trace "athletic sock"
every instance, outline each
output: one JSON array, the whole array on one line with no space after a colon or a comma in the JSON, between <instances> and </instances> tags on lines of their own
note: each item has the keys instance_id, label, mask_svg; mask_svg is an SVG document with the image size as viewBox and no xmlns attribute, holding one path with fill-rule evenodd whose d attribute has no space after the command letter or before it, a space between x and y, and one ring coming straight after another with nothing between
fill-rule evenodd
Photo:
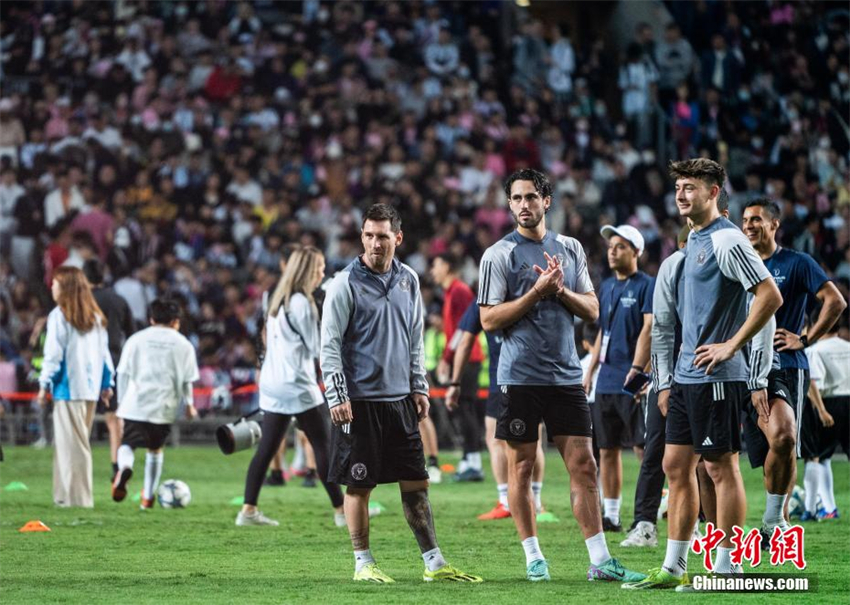
<instances>
[{"instance_id":1,"label":"athletic sock","mask_svg":"<svg viewBox=\"0 0 850 605\"><path fill-rule=\"evenodd\" d=\"M534 536L521 541L525 552L527 565L530 565L533 561L545 559L539 545L538 538Z\"/></svg>"},{"instance_id":2,"label":"athletic sock","mask_svg":"<svg viewBox=\"0 0 850 605\"><path fill-rule=\"evenodd\" d=\"M439 467L438 460L437 456L429 456L428 459L428 466L431 467Z\"/></svg>"},{"instance_id":3,"label":"athletic sock","mask_svg":"<svg viewBox=\"0 0 850 605\"><path fill-rule=\"evenodd\" d=\"M542 509L542 503L541 494L543 486L543 482L531 482L531 488L532 492L535 506L538 511Z\"/></svg>"},{"instance_id":4,"label":"athletic sock","mask_svg":"<svg viewBox=\"0 0 850 605\"><path fill-rule=\"evenodd\" d=\"M679 541L668 539L666 555L662 568L676 577L682 577L687 571L687 560L690 544L690 540Z\"/></svg>"},{"instance_id":5,"label":"athletic sock","mask_svg":"<svg viewBox=\"0 0 850 605\"><path fill-rule=\"evenodd\" d=\"M117 464L120 469L128 468L132 469L134 465L134 450L128 445L124 444L119 447L117 454Z\"/></svg>"},{"instance_id":6,"label":"athletic sock","mask_svg":"<svg viewBox=\"0 0 850 605\"><path fill-rule=\"evenodd\" d=\"M732 573L731 553L733 549L719 546L718 545L714 568L715 573Z\"/></svg>"},{"instance_id":7,"label":"athletic sock","mask_svg":"<svg viewBox=\"0 0 850 605\"><path fill-rule=\"evenodd\" d=\"M509 510L508 491L508 483L501 483L497 484L498 500L506 510Z\"/></svg>"},{"instance_id":8,"label":"athletic sock","mask_svg":"<svg viewBox=\"0 0 850 605\"><path fill-rule=\"evenodd\" d=\"M119 467L117 461L112 463L112 473L114 477L117 473L119 469Z\"/></svg>"},{"instance_id":9,"label":"athletic sock","mask_svg":"<svg viewBox=\"0 0 850 605\"><path fill-rule=\"evenodd\" d=\"M820 484L818 492L821 498L823 506L827 513L833 512L837 507L835 500L831 459L820 461L821 472L820 477Z\"/></svg>"},{"instance_id":10,"label":"athletic sock","mask_svg":"<svg viewBox=\"0 0 850 605\"><path fill-rule=\"evenodd\" d=\"M447 564L443 556L439 547L428 551L422 554L423 559L428 570L429 571L433 572L443 567Z\"/></svg>"},{"instance_id":11,"label":"athletic sock","mask_svg":"<svg viewBox=\"0 0 850 605\"><path fill-rule=\"evenodd\" d=\"M767 493L766 498L766 508L763 517L764 526L773 527L782 523L783 521L783 510L786 494L775 494Z\"/></svg>"},{"instance_id":12,"label":"athletic sock","mask_svg":"<svg viewBox=\"0 0 850 605\"><path fill-rule=\"evenodd\" d=\"M620 509L622 498L604 498L604 509L605 511L604 516L610 519L615 524L619 524L620 520Z\"/></svg>"},{"instance_id":13,"label":"athletic sock","mask_svg":"<svg viewBox=\"0 0 850 605\"><path fill-rule=\"evenodd\" d=\"M589 555L591 564L597 566L602 564L611 559L611 556L607 546L606 540L603 532L601 532L585 540Z\"/></svg>"},{"instance_id":14,"label":"athletic sock","mask_svg":"<svg viewBox=\"0 0 850 605\"><path fill-rule=\"evenodd\" d=\"M823 468L820 463L813 461L807 461L805 465L804 483L805 495L805 510L811 514L816 514L817 503L821 481L822 470Z\"/></svg>"},{"instance_id":15,"label":"athletic sock","mask_svg":"<svg viewBox=\"0 0 850 605\"><path fill-rule=\"evenodd\" d=\"M355 565L355 572L359 571L367 564L375 562L370 549L365 549L367 550L354 551Z\"/></svg>"},{"instance_id":16,"label":"athletic sock","mask_svg":"<svg viewBox=\"0 0 850 605\"><path fill-rule=\"evenodd\" d=\"M152 501L161 477L164 455L162 452L156 454L149 452L146 455L144 485L143 498Z\"/></svg>"},{"instance_id":17,"label":"athletic sock","mask_svg":"<svg viewBox=\"0 0 850 605\"><path fill-rule=\"evenodd\" d=\"M466 455L466 459L470 468L478 471L482 471L482 461L480 452L471 452Z\"/></svg>"}]
</instances>

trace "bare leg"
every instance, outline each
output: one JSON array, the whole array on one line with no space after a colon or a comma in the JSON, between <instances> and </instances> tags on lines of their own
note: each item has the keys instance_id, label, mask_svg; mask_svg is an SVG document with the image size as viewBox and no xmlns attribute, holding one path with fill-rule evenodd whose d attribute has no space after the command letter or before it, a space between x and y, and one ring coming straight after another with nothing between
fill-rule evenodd
<instances>
[{"instance_id":1,"label":"bare leg","mask_svg":"<svg viewBox=\"0 0 850 605\"><path fill-rule=\"evenodd\" d=\"M354 551L361 551L369 549L369 517L368 510L371 488L360 488L348 487L344 499L344 510L347 524L352 545Z\"/></svg>"},{"instance_id":2,"label":"bare leg","mask_svg":"<svg viewBox=\"0 0 850 605\"><path fill-rule=\"evenodd\" d=\"M622 485L622 460L620 448L614 449L600 449L600 465L603 493L604 498L615 499L621 497Z\"/></svg>"},{"instance_id":3,"label":"bare leg","mask_svg":"<svg viewBox=\"0 0 850 605\"><path fill-rule=\"evenodd\" d=\"M283 466L283 460L285 456L286 447L286 441L285 436L277 451L273 457L270 464L270 469L273 471L282 472Z\"/></svg>"},{"instance_id":4,"label":"bare leg","mask_svg":"<svg viewBox=\"0 0 850 605\"><path fill-rule=\"evenodd\" d=\"M113 466L117 464L117 453L121 443L123 427L122 420L113 412L105 412L105 421L109 435L110 453Z\"/></svg>"},{"instance_id":5,"label":"bare leg","mask_svg":"<svg viewBox=\"0 0 850 605\"><path fill-rule=\"evenodd\" d=\"M536 457L532 477L532 482L543 482L545 471L545 455L543 447L543 426L541 423L539 430Z\"/></svg>"},{"instance_id":6,"label":"bare leg","mask_svg":"<svg viewBox=\"0 0 850 605\"><path fill-rule=\"evenodd\" d=\"M726 532L726 537L719 545L727 548L732 546L733 526L743 527L746 513L746 499L743 482L740 472L738 454L729 452L710 458L706 458L706 469L716 487L717 495L717 527Z\"/></svg>"},{"instance_id":7,"label":"bare leg","mask_svg":"<svg viewBox=\"0 0 850 605\"><path fill-rule=\"evenodd\" d=\"M633 449L634 453L637 458L639 463L641 463L643 459L644 453L644 447L642 446L634 446Z\"/></svg>"},{"instance_id":8,"label":"bare leg","mask_svg":"<svg viewBox=\"0 0 850 605\"><path fill-rule=\"evenodd\" d=\"M705 467L704 461L700 460L697 467L697 471L699 486L699 491L700 503L707 522L710 522L717 527L717 507L716 492L714 484Z\"/></svg>"},{"instance_id":9,"label":"bare leg","mask_svg":"<svg viewBox=\"0 0 850 605\"><path fill-rule=\"evenodd\" d=\"M485 418L485 437L488 450L490 454L491 467L495 480L497 484L504 484L508 483L508 478L506 448L505 442L495 438L496 423L496 419L489 416Z\"/></svg>"},{"instance_id":10,"label":"bare leg","mask_svg":"<svg viewBox=\"0 0 850 605\"><path fill-rule=\"evenodd\" d=\"M438 445L436 429L431 417L427 417L419 423L420 432L422 439L424 454L427 458L438 456Z\"/></svg>"},{"instance_id":11,"label":"bare leg","mask_svg":"<svg viewBox=\"0 0 850 605\"><path fill-rule=\"evenodd\" d=\"M663 465L664 471L667 476L670 489L668 499L668 540L689 541L692 535L694 526L698 517L699 507L697 479L695 471L698 460L692 446L666 444Z\"/></svg>"},{"instance_id":12,"label":"bare leg","mask_svg":"<svg viewBox=\"0 0 850 605\"><path fill-rule=\"evenodd\" d=\"M791 408L782 399L774 399L769 402L771 410L768 422L764 422L760 417L758 421L759 427L766 436L770 446L764 465L764 482L767 492L773 494L784 494L793 488L793 477L796 465L796 425Z\"/></svg>"},{"instance_id":13,"label":"bare leg","mask_svg":"<svg viewBox=\"0 0 850 605\"><path fill-rule=\"evenodd\" d=\"M536 527L535 508L531 495L530 482L537 450L537 444L533 442L529 443L508 441L506 445L509 490L508 495L510 509L521 540L536 536Z\"/></svg>"},{"instance_id":14,"label":"bare leg","mask_svg":"<svg viewBox=\"0 0 850 605\"><path fill-rule=\"evenodd\" d=\"M563 459L570 476L570 497L572 512L579 524L585 540L602 532L602 525L596 476L597 468L592 450L592 441L590 437L567 436L556 436L554 441Z\"/></svg>"},{"instance_id":15,"label":"bare leg","mask_svg":"<svg viewBox=\"0 0 850 605\"><path fill-rule=\"evenodd\" d=\"M438 547L437 545L433 515L427 493L428 481L400 481L401 498L406 520L417 541L421 552L425 553Z\"/></svg>"}]
</instances>

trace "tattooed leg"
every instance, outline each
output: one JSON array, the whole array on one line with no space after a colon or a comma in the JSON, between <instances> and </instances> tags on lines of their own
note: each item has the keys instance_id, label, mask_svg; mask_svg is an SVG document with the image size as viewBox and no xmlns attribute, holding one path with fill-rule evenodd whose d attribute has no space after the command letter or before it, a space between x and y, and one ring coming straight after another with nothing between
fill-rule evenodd
<instances>
[{"instance_id":1,"label":"tattooed leg","mask_svg":"<svg viewBox=\"0 0 850 605\"><path fill-rule=\"evenodd\" d=\"M433 516L427 493L427 488L423 487L414 491L402 491L401 496L405 517L418 543L421 552L425 553L436 548L437 544Z\"/></svg>"},{"instance_id":2,"label":"tattooed leg","mask_svg":"<svg viewBox=\"0 0 850 605\"><path fill-rule=\"evenodd\" d=\"M353 550L360 551L369 549L369 517L368 512L369 498L371 491L370 489L353 488L349 487L345 495L344 502L344 510L347 523L352 544Z\"/></svg>"}]
</instances>

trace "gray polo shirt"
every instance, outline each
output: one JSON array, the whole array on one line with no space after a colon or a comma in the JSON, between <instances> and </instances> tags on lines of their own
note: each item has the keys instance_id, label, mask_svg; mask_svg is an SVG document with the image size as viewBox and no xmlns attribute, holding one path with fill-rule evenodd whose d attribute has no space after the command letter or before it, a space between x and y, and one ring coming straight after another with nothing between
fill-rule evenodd
<instances>
[{"instance_id":1,"label":"gray polo shirt","mask_svg":"<svg viewBox=\"0 0 850 605\"><path fill-rule=\"evenodd\" d=\"M546 385L557 386L582 384L582 370L575 346L574 329L574 317L554 295L536 303L532 309L514 324L504 329L504 338L497 376L499 385ZM478 305L492 306L520 298L531 289L538 279L534 266L547 267L544 252L559 259L563 268L565 288L580 294L593 291L584 251L578 241L573 238L547 231L541 242L522 237L516 230L486 250L481 260Z\"/></svg>"}]
</instances>

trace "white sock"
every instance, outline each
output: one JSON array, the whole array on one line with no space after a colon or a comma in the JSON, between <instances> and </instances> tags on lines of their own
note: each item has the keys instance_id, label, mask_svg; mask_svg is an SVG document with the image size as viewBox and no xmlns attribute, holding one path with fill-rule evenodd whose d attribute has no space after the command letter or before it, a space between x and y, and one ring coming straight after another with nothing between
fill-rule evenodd
<instances>
[{"instance_id":1,"label":"white sock","mask_svg":"<svg viewBox=\"0 0 850 605\"><path fill-rule=\"evenodd\" d=\"M162 452L156 454L147 452L145 462L145 470L143 498L149 500L153 499L160 480L162 471L164 456Z\"/></svg>"},{"instance_id":2,"label":"white sock","mask_svg":"<svg viewBox=\"0 0 850 605\"><path fill-rule=\"evenodd\" d=\"M506 510L509 510L508 491L508 483L501 483L497 484L498 500Z\"/></svg>"},{"instance_id":3,"label":"white sock","mask_svg":"<svg viewBox=\"0 0 850 605\"><path fill-rule=\"evenodd\" d=\"M463 457L459 462L457 469L457 474L461 474L466 471L469 467L470 466L466 458L467 457Z\"/></svg>"},{"instance_id":4,"label":"white sock","mask_svg":"<svg viewBox=\"0 0 850 605\"><path fill-rule=\"evenodd\" d=\"M611 559L611 556L607 546L606 540L603 532L601 532L585 540L590 559L592 565L600 565Z\"/></svg>"},{"instance_id":5,"label":"white sock","mask_svg":"<svg viewBox=\"0 0 850 605\"><path fill-rule=\"evenodd\" d=\"M481 456L480 452L471 452L466 455L466 459L469 467L479 471L483 470L482 469L482 463Z\"/></svg>"},{"instance_id":6,"label":"white sock","mask_svg":"<svg viewBox=\"0 0 850 605\"><path fill-rule=\"evenodd\" d=\"M820 463L812 461L807 461L805 465L804 483L805 495L805 510L811 514L816 514L817 503L821 480L822 471L822 467Z\"/></svg>"},{"instance_id":7,"label":"white sock","mask_svg":"<svg viewBox=\"0 0 850 605\"><path fill-rule=\"evenodd\" d=\"M120 470L126 468L132 469L134 465L134 451L129 445L123 444L119 448L117 454L117 463Z\"/></svg>"},{"instance_id":8,"label":"white sock","mask_svg":"<svg viewBox=\"0 0 850 605\"><path fill-rule=\"evenodd\" d=\"M731 573L732 570L731 555L732 548L729 548L718 546L714 567L715 573Z\"/></svg>"},{"instance_id":9,"label":"white sock","mask_svg":"<svg viewBox=\"0 0 850 605\"><path fill-rule=\"evenodd\" d=\"M610 519L615 524L619 524L620 520L620 509L622 498L620 497L615 499L611 498L604 498L604 516Z\"/></svg>"},{"instance_id":10,"label":"white sock","mask_svg":"<svg viewBox=\"0 0 850 605\"><path fill-rule=\"evenodd\" d=\"M662 568L676 577L682 577L687 571L687 561L690 544L690 540L679 541L667 539L667 551Z\"/></svg>"},{"instance_id":11,"label":"white sock","mask_svg":"<svg viewBox=\"0 0 850 605\"><path fill-rule=\"evenodd\" d=\"M527 565L530 565L533 561L545 559L539 545L538 538L534 536L521 541L525 552Z\"/></svg>"},{"instance_id":12,"label":"white sock","mask_svg":"<svg viewBox=\"0 0 850 605\"><path fill-rule=\"evenodd\" d=\"M821 498L823 506L827 513L833 512L837 507L835 500L833 481L833 475L831 463L831 458L820 462L821 471L819 491L818 492Z\"/></svg>"},{"instance_id":13,"label":"white sock","mask_svg":"<svg viewBox=\"0 0 850 605\"><path fill-rule=\"evenodd\" d=\"M447 564L443 556L439 547L428 551L422 554L423 559L429 571L433 572L443 567Z\"/></svg>"},{"instance_id":14,"label":"white sock","mask_svg":"<svg viewBox=\"0 0 850 605\"><path fill-rule=\"evenodd\" d=\"M542 503L541 494L543 486L543 482L531 482L531 488L532 492L535 506L538 511L542 509Z\"/></svg>"},{"instance_id":15,"label":"white sock","mask_svg":"<svg viewBox=\"0 0 850 605\"><path fill-rule=\"evenodd\" d=\"M291 468L295 470L300 470L304 469L306 462L304 449L302 445L300 440L296 437L295 442L295 454L292 461Z\"/></svg>"},{"instance_id":16,"label":"white sock","mask_svg":"<svg viewBox=\"0 0 850 605\"><path fill-rule=\"evenodd\" d=\"M783 515L783 510L786 494L775 494L767 493L766 498L766 508L763 517L763 524L769 527L773 527L782 523L784 518Z\"/></svg>"},{"instance_id":17,"label":"white sock","mask_svg":"<svg viewBox=\"0 0 850 605\"><path fill-rule=\"evenodd\" d=\"M365 549L367 550L354 551L355 565L355 572L359 571L367 564L375 562L370 549Z\"/></svg>"}]
</instances>

